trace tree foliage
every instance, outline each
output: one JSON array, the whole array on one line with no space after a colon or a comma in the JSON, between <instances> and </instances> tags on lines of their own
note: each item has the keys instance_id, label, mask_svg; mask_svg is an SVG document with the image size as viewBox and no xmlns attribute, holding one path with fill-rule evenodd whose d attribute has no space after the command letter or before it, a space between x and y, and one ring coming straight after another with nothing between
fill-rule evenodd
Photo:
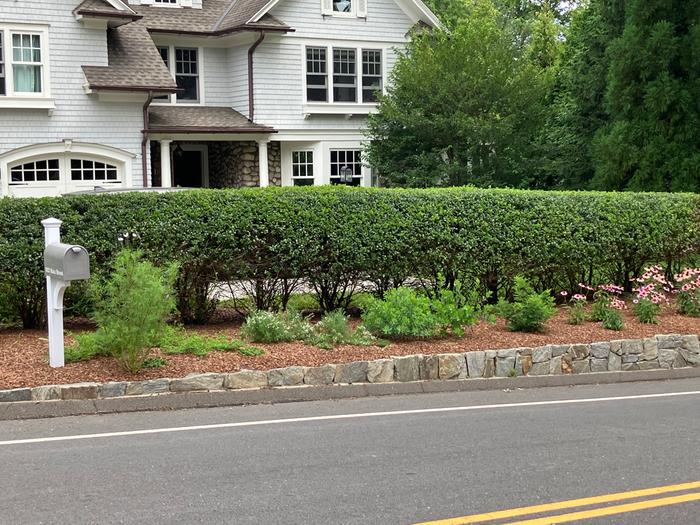
<instances>
[{"instance_id":1,"label":"tree foliage","mask_svg":"<svg viewBox=\"0 0 700 525\"><path fill-rule=\"evenodd\" d=\"M489 0L468 0L466 7L468 14L456 21L450 31L438 31L416 34L405 52L401 53L393 72L388 95L381 100L378 112L369 118L368 135L371 140L367 150L369 161L377 167L388 185L412 187L474 185L519 186L531 171L533 137L538 129L543 107L543 96L546 79L541 69L525 58L525 52L518 47L512 27Z\"/></svg>"}]
</instances>

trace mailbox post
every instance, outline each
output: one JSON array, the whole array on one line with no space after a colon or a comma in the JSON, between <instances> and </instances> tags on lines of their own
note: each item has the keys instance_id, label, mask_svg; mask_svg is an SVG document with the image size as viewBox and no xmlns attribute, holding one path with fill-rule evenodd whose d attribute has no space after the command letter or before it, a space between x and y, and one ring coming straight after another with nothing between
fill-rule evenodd
<instances>
[{"instance_id":1,"label":"mailbox post","mask_svg":"<svg viewBox=\"0 0 700 525\"><path fill-rule=\"evenodd\" d=\"M44 266L47 284L47 317L49 337L49 365L54 368L63 367L65 363L64 350L63 300L66 288L70 285L71 281L88 279L90 275L89 262L89 256L87 250L80 246L61 243L60 227L63 221L53 218L42 221L45 232Z\"/></svg>"}]
</instances>

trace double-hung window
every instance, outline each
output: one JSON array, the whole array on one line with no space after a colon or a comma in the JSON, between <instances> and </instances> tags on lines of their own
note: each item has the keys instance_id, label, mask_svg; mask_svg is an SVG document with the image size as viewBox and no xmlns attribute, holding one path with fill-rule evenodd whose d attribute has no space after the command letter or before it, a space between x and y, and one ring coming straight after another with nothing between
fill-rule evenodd
<instances>
[{"instance_id":1,"label":"double-hung window","mask_svg":"<svg viewBox=\"0 0 700 525\"><path fill-rule=\"evenodd\" d=\"M327 48L316 48L308 47L306 51L307 75L306 74L307 94L307 100L317 102L328 102L328 79L326 63Z\"/></svg>"},{"instance_id":2,"label":"double-hung window","mask_svg":"<svg viewBox=\"0 0 700 525\"><path fill-rule=\"evenodd\" d=\"M48 97L48 86L47 78L48 74L47 51L47 29L38 27L21 25L4 27L0 24L0 97L28 97L35 98Z\"/></svg>"},{"instance_id":3,"label":"double-hung window","mask_svg":"<svg viewBox=\"0 0 700 525\"><path fill-rule=\"evenodd\" d=\"M155 100L161 100L177 102L195 103L200 102L200 53L198 48L183 48L167 46L159 46L158 50L165 65L176 80L176 83L179 90L177 94L171 96L167 95L156 97Z\"/></svg>"},{"instance_id":4,"label":"double-hung window","mask_svg":"<svg viewBox=\"0 0 700 525\"><path fill-rule=\"evenodd\" d=\"M198 86L199 82L198 49L182 48L175 48L175 77L177 85L184 92L179 92L177 96L178 100L191 101L195 102L199 100L199 90Z\"/></svg>"},{"instance_id":5,"label":"double-hung window","mask_svg":"<svg viewBox=\"0 0 700 525\"><path fill-rule=\"evenodd\" d=\"M373 104L377 103L377 94L381 92L384 86L382 54L382 49L369 49L336 47L306 47L306 102L312 103L319 102L350 104L358 103ZM327 66L332 58L332 70Z\"/></svg>"}]
</instances>

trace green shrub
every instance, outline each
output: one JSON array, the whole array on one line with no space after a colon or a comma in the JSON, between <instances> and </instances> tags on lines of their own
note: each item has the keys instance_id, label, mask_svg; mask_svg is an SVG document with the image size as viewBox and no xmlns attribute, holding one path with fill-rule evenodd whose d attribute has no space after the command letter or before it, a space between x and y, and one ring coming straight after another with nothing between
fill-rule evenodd
<instances>
[{"instance_id":1,"label":"green shrub","mask_svg":"<svg viewBox=\"0 0 700 525\"><path fill-rule=\"evenodd\" d=\"M587 283L618 282L631 292L630 280L649 262L664 261L677 269L700 253L700 196L687 194L656 194L461 189L397 190L358 188L317 187L187 191L162 194L138 193L34 199L0 199L0 283L13 292L6 302L25 327L38 326L44 316L43 233L40 220L53 215L64 221L63 238L88 248L94 273L105 273L121 248L116 239L125 231L137 232L144 258L162 267L174 262L178 264L177 303L184 322L205 322L212 313L212 285L224 281L279 283L264 301L283 305L284 283L308 282L322 310L345 309L365 282L372 282L380 295L411 279L452 289L455 281L470 282L476 278L482 287L503 291L511 286L515 275L524 275L540 291L547 289L574 289L581 278Z\"/></svg>"},{"instance_id":2,"label":"green shrub","mask_svg":"<svg viewBox=\"0 0 700 525\"><path fill-rule=\"evenodd\" d=\"M125 370L135 374L141 369L153 346L159 341L167 326L166 322L175 307L172 288L176 270L173 266L164 271L147 261L141 260L141 253L137 251L124 250L116 258L113 272L105 283L94 286L96 296L95 319L98 325L98 329L91 342L101 347L99 351L111 354ZM82 339L78 338L79 346Z\"/></svg>"},{"instance_id":3,"label":"green shrub","mask_svg":"<svg viewBox=\"0 0 700 525\"><path fill-rule=\"evenodd\" d=\"M446 335L449 329L452 333L460 337L464 335L466 327L474 325L478 320L477 310L474 305L477 304L478 300L476 292L472 292L468 297L463 294L461 282L457 281L454 286L453 290L442 289L438 293L436 298L431 301L431 306L436 318L439 329L442 335Z\"/></svg>"},{"instance_id":4,"label":"green shrub","mask_svg":"<svg viewBox=\"0 0 700 525\"><path fill-rule=\"evenodd\" d=\"M365 309L362 315L364 325L371 333L388 338L425 338L435 336L438 332L438 319L432 308L430 299L409 288L403 287L388 291L383 300L376 298L368 298L363 305Z\"/></svg>"},{"instance_id":5,"label":"green shrub","mask_svg":"<svg viewBox=\"0 0 700 525\"><path fill-rule=\"evenodd\" d=\"M159 357L153 357L151 358L147 358L143 363L142 368L148 369L152 369L161 368L167 365L167 360L163 358Z\"/></svg>"},{"instance_id":6,"label":"green shrub","mask_svg":"<svg viewBox=\"0 0 700 525\"><path fill-rule=\"evenodd\" d=\"M306 340L307 343L325 349L331 349L338 345L345 344L361 346L368 346L378 342L363 325L355 329L350 326L347 316L341 311L338 310L324 315L322 319L312 327L313 332Z\"/></svg>"},{"instance_id":7,"label":"green shrub","mask_svg":"<svg viewBox=\"0 0 700 525\"><path fill-rule=\"evenodd\" d=\"M644 324L659 324L658 316L661 314L661 306L648 299L639 299L633 307L633 312L639 321Z\"/></svg>"},{"instance_id":8,"label":"green shrub","mask_svg":"<svg viewBox=\"0 0 700 525\"><path fill-rule=\"evenodd\" d=\"M573 299L569 309L568 323L575 326L584 324L587 318L585 307L586 303L585 300Z\"/></svg>"},{"instance_id":9,"label":"green shrub","mask_svg":"<svg viewBox=\"0 0 700 525\"><path fill-rule=\"evenodd\" d=\"M621 313L619 310L612 308L608 308L603 315L602 322L603 328L611 330L619 331L624 329L624 321Z\"/></svg>"},{"instance_id":10,"label":"green shrub","mask_svg":"<svg viewBox=\"0 0 700 525\"><path fill-rule=\"evenodd\" d=\"M549 291L537 293L526 279L522 277L516 277L514 291L514 302L510 302L503 300L498 303L496 310L498 314L506 319L508 329L512 331L531 332L543 332L545 323L556 313L555 302Z\"/></svg>"},{"instance_id":11,"label":"green shrub","mask_svg":"<svg viewBox=\"0 0 700 525\"><path fill-rule=\"evenodd\" d=\"M312 332L311 326L307 319L303 317L297 312L290 311L281 313L276 313L258 310L251 313L246 319L245 323L241 329L241 335L246 339L253 342L262 343L274 343L304 340L311 336Z\"/></svg>"},{"instance_id":12,"label":"green shrub","mask_svg":"<svg viewBox=\"0 0 700 525\"><path fill-rule=\"evenodd\" d=\"M75 341L74 344L66 346L65 351L65 362L68 363L87 361L99 356L107 356L109 355L107 342L103 340L104 332L85 332L78 334L71 334Z\"/></svg>"}]
</instances>

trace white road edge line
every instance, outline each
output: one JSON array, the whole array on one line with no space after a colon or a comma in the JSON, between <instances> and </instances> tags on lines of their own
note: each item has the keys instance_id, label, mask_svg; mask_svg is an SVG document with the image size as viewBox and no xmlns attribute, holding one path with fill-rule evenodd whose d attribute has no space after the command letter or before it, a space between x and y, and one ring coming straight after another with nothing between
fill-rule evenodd
<instances>
[{"instance_id":1,"label":"white road edge line","mask_svg":"<svg viewBox=\"0 0 700 525\"><path fill-rule=\"evenodd\" d=\"M48 437L0 441L0 446L67 441L129 436L217 429L246 427L306 422L365 418L389 416L472 411L524 407L560 405L594 403L688 396L700 395L700 391L689 391L687 392L678 392L595 398L543 401L481 405L377 412L359 413L266 420L251 421L179 427L175 427L76 435Z\"/></svg>"}]
</instances>

